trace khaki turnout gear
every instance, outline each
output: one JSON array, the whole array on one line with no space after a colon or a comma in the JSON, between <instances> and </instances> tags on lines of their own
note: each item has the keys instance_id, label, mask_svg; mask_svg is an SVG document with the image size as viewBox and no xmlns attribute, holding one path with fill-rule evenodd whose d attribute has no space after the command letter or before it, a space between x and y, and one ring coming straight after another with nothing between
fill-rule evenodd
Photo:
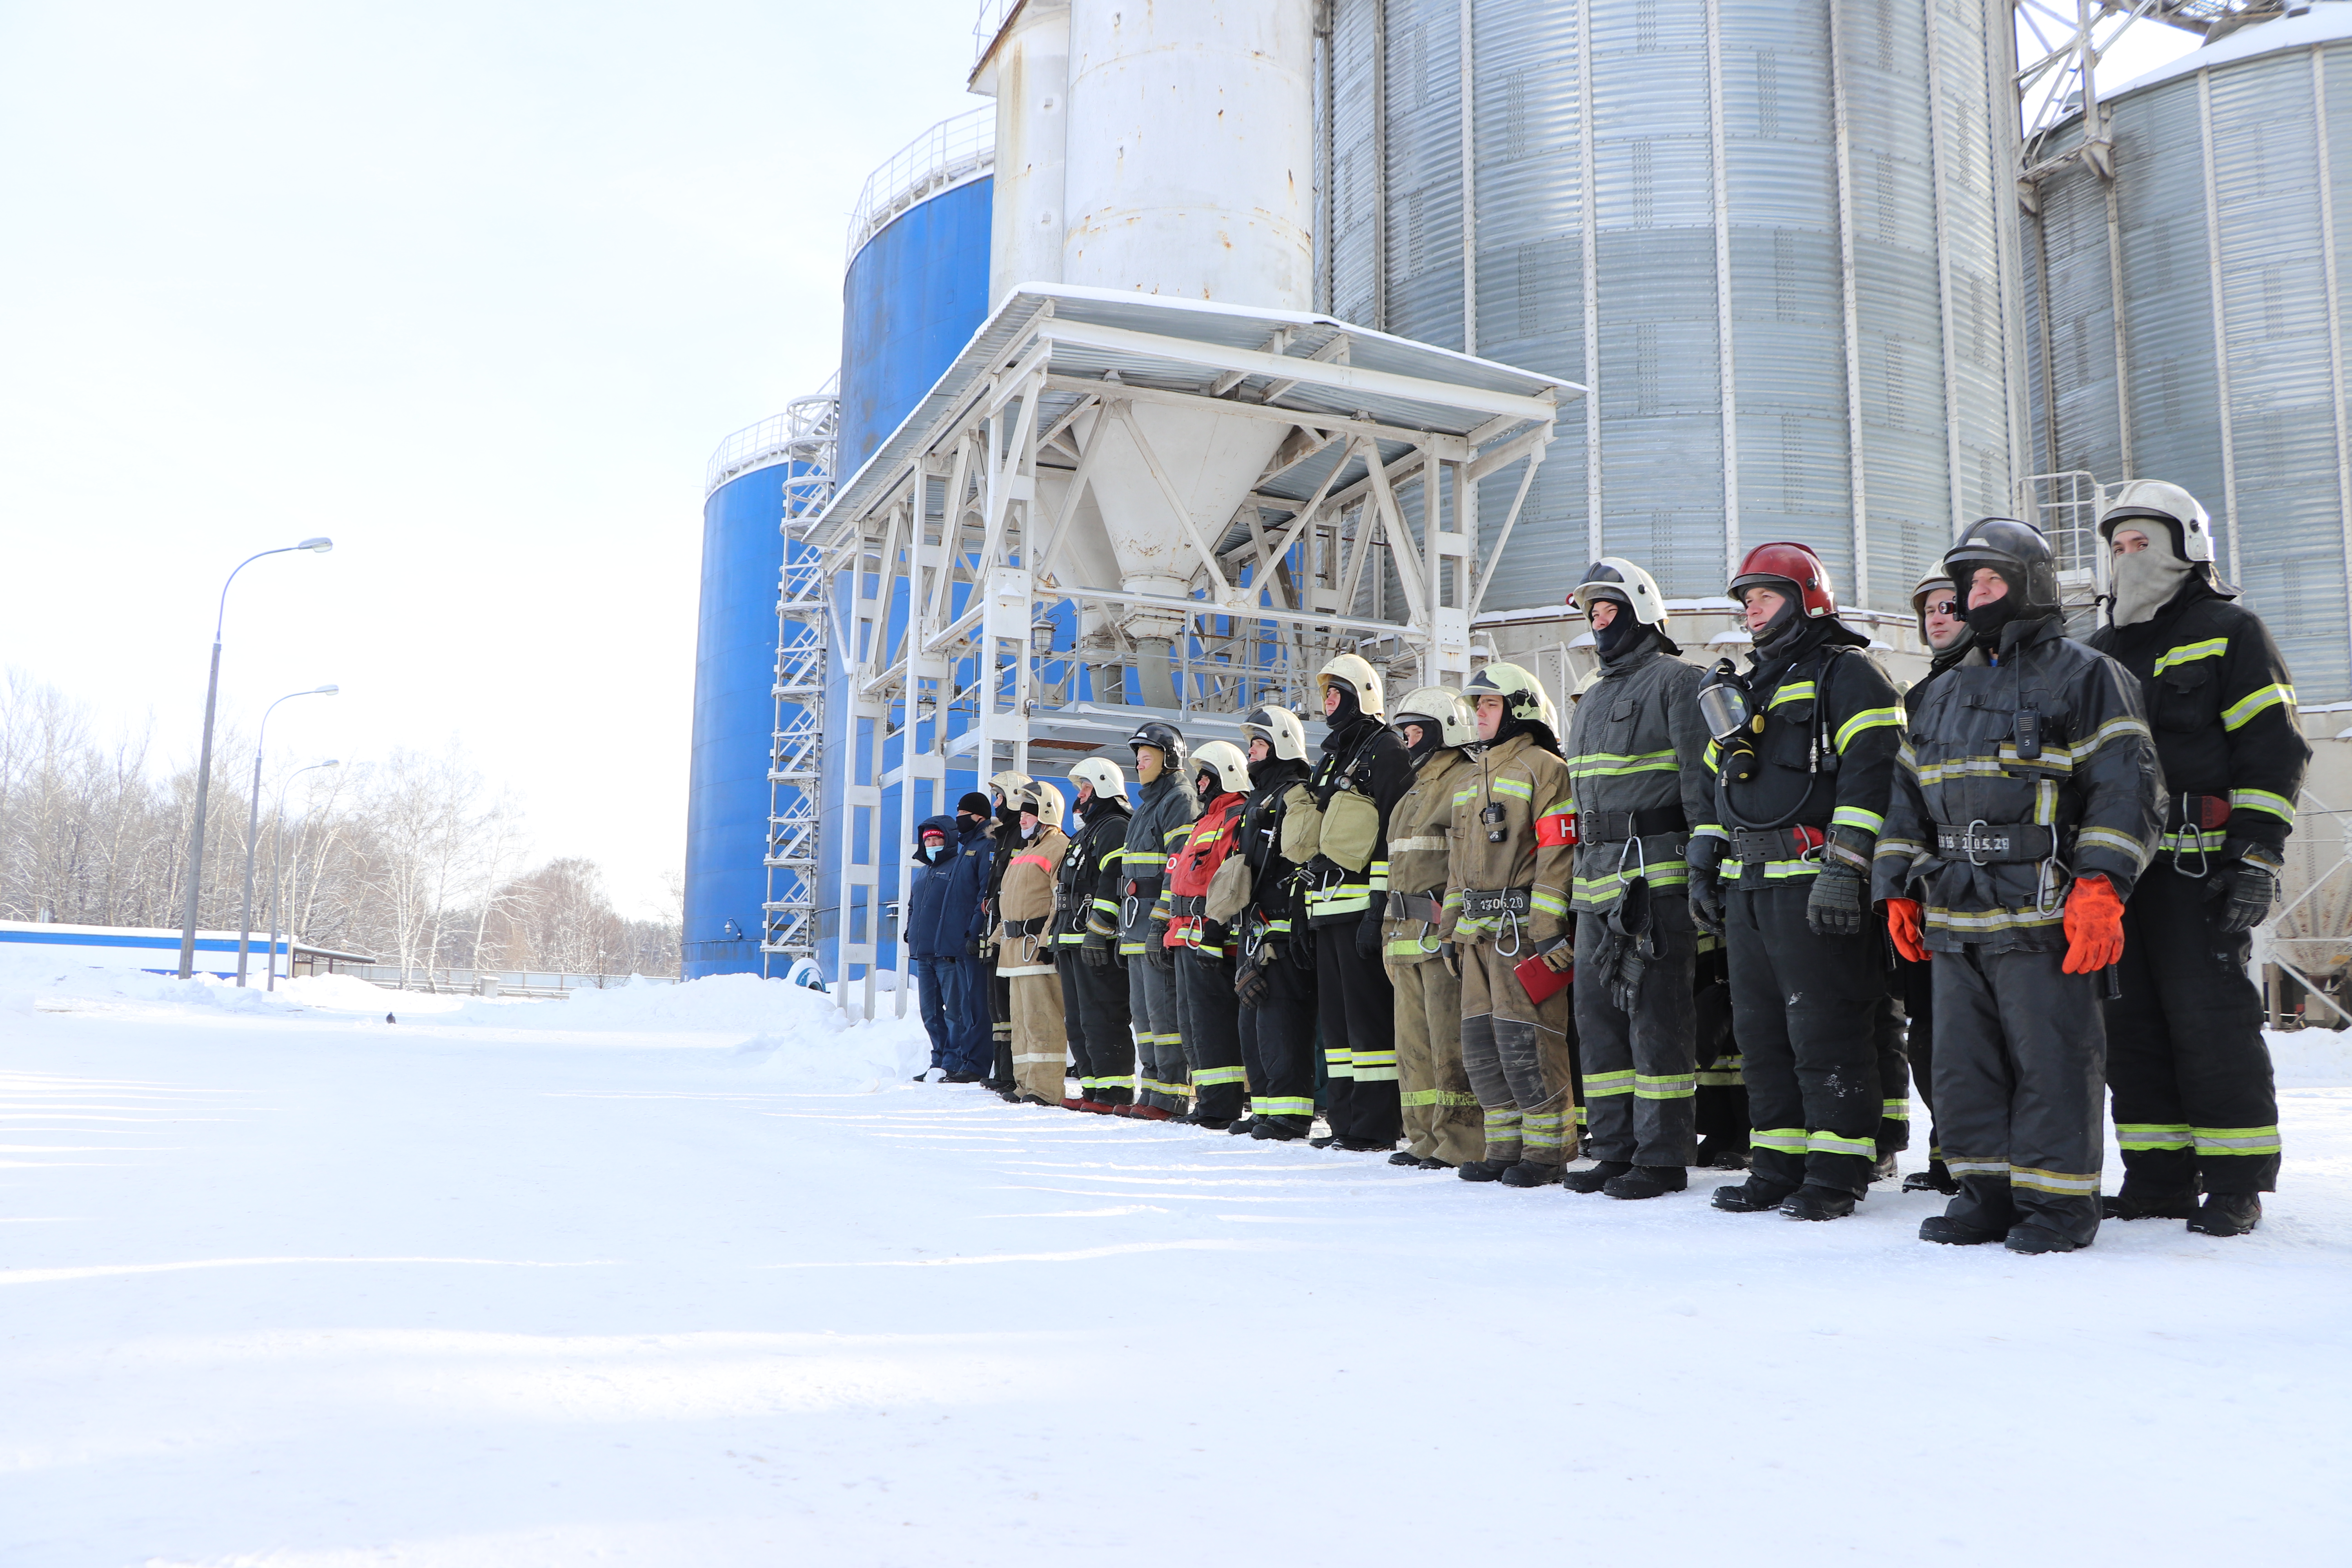
<instances>
[{"instance_id":1,"label":"khaki turnout gear","mask_svg":"<svg viewBox=\"0 0 2352 1568\"><path fill-rule=\"evenodd\" d=\"M1456 1164L1480 1157L1482 1114L1461 1062L1460 980L1440 960L1436 930L1446 884L1454 794L1470 765L1459 748L1446 745L1427 754L1416 770L1413 783L1391 813L1382 948L1387 971L1396 994L1396 1042L1403 1131L1412 1153Z\"/></svg>"},{"instance_id":2,"label":"khaki turnout gear","mask_svg":"<svg viewBox=\"0 0 2352 1568\"><path fill-rule=\"evenodd\" d=\"M1056 1103L1062 1097L1067 1053L1062 987L1054 963L1053 924L1056 879L1070 842L1058 826L1041 821L1034 836L1012 847L999 898L1001 919L995 932L999 975L1011 983L1013 1078L1020 1091Z\"/></svg>"}]
</instances>

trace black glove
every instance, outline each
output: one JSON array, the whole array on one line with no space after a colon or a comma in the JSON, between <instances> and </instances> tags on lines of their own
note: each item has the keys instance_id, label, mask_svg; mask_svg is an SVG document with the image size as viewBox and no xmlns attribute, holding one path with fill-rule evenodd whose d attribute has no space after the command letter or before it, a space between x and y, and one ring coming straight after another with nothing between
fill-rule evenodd
<instances>
[{"instance_id":1,"label":"black glove","mask_svg":"<svg viewBox=\"0 0 2352 1568\"><path fill-rule=\"evenodd\" d=\"M1688 900L1692 921L1704 931L1719 938L1726 934L1726 892L1716 871L1693 866L1688 881Z\"/></svg>"},{"instance_id":2,"label":"black glove","mask_svg":"<svg viewBox=\"0 0 2352 1568\"><path fill-rule=\"evenodd\" d=\"M990 946L985 936L975 936L967 942L969 956L978 959L984 959L990 955Z\"/></svg>"},{"instance_id":3,"label":"black glove","mask_svg":"<svg viewBox=\"0 0 2352 1568\"><path fill-rule=\"evenodd\" d=\"M1082 945L1081 952L1084 963L1089 967L1098 969L1111 966L1113 961L1111 952L1106 943L1089 942Z\"/></svg>"},{"instance_id":4,"label":"black glove","mask_svg":"<svg viewBox=\"0 0 2352 1568\"><path fill-rule=\"evenodd\" d=\"M1462 973L1462 964L1459 948L1451 942L1441 944L1439 951L1441 960L1451 975L1458 980Z\"/></svg>"},{"instance_id":5,"label":"black glove","mask_svg":"<svg viewBox=\"0 0 2352 1568\"><path fill-rule=\"evenodd\" d=\"M1381 957L1383 920L1381 912L1376 910L1366 914L1358 926L1355 940L1355 947L1359 957L1368 962L1377 963Z\"/></svg>"},{"instance_id":6,"label":"black glove","mask_svg":"<svg viewBox=\"0 0 2352 1568\"><path fill-rule=\"evenodd\" d=\"M2267 919L2277 898L2277 879L2267 866L2242 858L2224 867L2216 877L2225 900L2215 918L2220 931L2233 934L2249 931Z\"/></svg>"},{"instance_id":7,"label":"black glove","mask_svg":"<svg viewBox=\"0 0 2352 1568\"><path fill-rule=\"evenodd\" d=\"M1145 947L1146 958L1153 968L1164 971L1173 969L1173 952L1158 941L1148 941Z\"/></svg>"},{"instance_id":8,"label":"black glove","mask_svg":"<svg viewBox=\"0 0 2352 1568\"><path fill-rule=\"evenodd\" d=\"M1858 935L1863 929L1867 901L1864 880L1860 874L1843 866L1829 865L1816 874L1806 907L1806 921L1809 929L1818 935Z\"/></svg>"},{"instance_id":9,"label":"black glove","mask_svg":"<svg viewBox=\"0 0 2352 1568\"><path fill-rule=\"evenodd\" d=\"M1271 992L1270 981L1263 968L1255 961L1240 968L1235 974L1234 992L1242 1005L1255 1007L1262 1005Z\"/></svg>"}]
</instances>

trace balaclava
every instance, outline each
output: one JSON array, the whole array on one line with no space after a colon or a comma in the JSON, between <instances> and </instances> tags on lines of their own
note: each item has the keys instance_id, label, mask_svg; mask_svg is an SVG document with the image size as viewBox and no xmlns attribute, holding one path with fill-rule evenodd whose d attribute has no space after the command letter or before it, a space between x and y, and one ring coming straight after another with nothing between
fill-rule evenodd
<instances>
[{"instance_id":1,"label":"balaclava","mask_svg":"<svg viewBox=\"0 0 2352 1568\"><path fill-rule=\"evenodd\" d=\"M1781 606L1760 632L1752 634L1754 649L1760 659L1774 657L1780 646L1789 641L1805 623L1801 612L1801 592L1794 582L1780 580L1777 591L1781 593L1783 600Z\"/></svg>"},{"instance_id":2,"label":"balaclava","mask_svg":"<svg viewBox=\"0 0 2352 1568\"><path fill-rule=\"evenodd\" d=\"M1614 594L1595 593L1595 602L1609 602L1616 605L1616 613L1608 626L1596 628L1593 634L1598 653L1603 660L1612 658L1644 629L1627 601Z\"/></svg>"},{"instance_id":3,"label":"balaclava","mask_svg":"<svg viewBox=\"0 0 2352 1568\"><path fill-rule=\"evenodd\" d=\"M2145 550L2112 557L2110 621L2117 628L2147 622L2169 602L2197 568L2180 557L2175 547L2173 528L2155 518L2134 518L2118 526L2134 528L2145 533L2148 542Z\"/></svg>"}]
</instances>

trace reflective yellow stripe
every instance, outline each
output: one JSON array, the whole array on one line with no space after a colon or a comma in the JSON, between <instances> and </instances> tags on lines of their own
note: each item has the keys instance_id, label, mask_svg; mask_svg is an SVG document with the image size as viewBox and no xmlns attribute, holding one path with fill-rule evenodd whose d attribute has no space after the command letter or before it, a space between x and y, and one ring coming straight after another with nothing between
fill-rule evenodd
<instances>
[{"instance_id":1,"label":"reflective yellow stripe","mask_svg":"<svg viewBox=\"0 0 2352 1568\"><path fill-rule=\"evenodd\" d=\"M1852 1139L1823 1131L1810 1131L1806 1139L1806 1152L1873 1158L1875 1152L1874 1139Z\"/></svg>"},{"instance_id":2,"label":"reflective yellow stripe","mask_svg":"<svg viewBox=\"0 0 2352 1568\"><path fill-rule=\"evenodd\" d=\"M1866 730L1880 727L1901 728L1904 719L1904 711L1900 706L1861 710L1850 718L1838 729L1833 739L1833 746L1841 754L1854 737Z\"/></svg>"},{"instance_id":3,"label":"reflective yellow stripe","mask_svg":"<svg viewBox=\"0 0 2352 1568\"><path fill-rule=\"evenodd\" d=\"M2229 799L2232 810L2252 810L2263 812L2293 823L2296 814L2293 804L2284 797L2270 792L2250 788L2231 789Z\"/></svg>"},{"instance_id":4,"label":"reflective yellow stripe","mask_svg":"<svg viewBox=\"0 0 2352 1568\"><path fill-rule=\"evenodd\" d=\"M1801 1154L1806 1152L1806 1132L1802 1128L1753 1129L1750 1134L1751 1147L1784 1153Z\"/></svg>"},{"instance_id":5,"label":"reflective yellow stripe","mask_svg":"<svg viewBox=\"0 0 2352 1568\"><path fill-rule=\"evenodd\" d=\"M1668 749L1649 753L1621 754L1594 752L1580 754L1570 762L1571 776L1579 781L1590 778L1623 775L1655 771L1675 771L1675 752Z\"/></svg>"},{"instance_id":6,"label":"reflective yellow stripe","mask_svg":"<svg viewBox=\"0 0 2352 1568\"><path fill-rule=\"evenodd\" d=\"M2011 1185L2060 1195L2097 1197L2100 1188L2099 1173L2059 1173L2011 1164L2009 1168ZM1958 1167L1948 1161L1948 1168L1957 1171Z\"/></svg>"},{"instance_id":7,"label":"reflective yellow stripe","mask_svg":"<svg viewBox=\"0 0 2352 1568\"><path fill-rule=\"evenodd\" d=\"M1637 1099L1659 1100L1691 1097L1696 1092L1696 1078L1695 1073L1674 1075L1636 1075L1633 1091Z\"/></svg>"},{"instance_id":8,"label":"reflective yellow stripe","mask_svg":"<svg viewBox=\"0 0 2352 1568\"><path fill-rule=\"evenodd\" d=\"M1883 1100L1882 1109L1883 1118L1886 1120L1909 1121L1909 1102L1907 1099L1895 1100Z\"/></svg>"},{"instance_id":9,"label":"reflective yellow stripe","mask_svg":"<svg viewBox=\"0 0 2352 1568\"><path fill-rule=\"evenodd\" d=\"M1584 1074L1582 1079L1586 1100L1633 1093L1635 1074L1631 1068L1619 1071Z\"/></svg>"},{"instance_id":10,"label":"reflective yellow stripe","mask_svg":"<svg viewBox=\"0 0 2352 1568\"><path fill-rule=\"evenodd\" d=\"M2192 1129L2185 1124L2126 1124L2117 1122L2116 1128L2119 1148L2127 1152L2167 1151L2186 1151L2193 1146Z\"/></svg>"},{"instance_id":11,"label":"reflective yellow stripe","mask_svg":"<svg viewBox=\"0 0 2352 1568\"><path fill-rule=\"evenodd\" d=\"M1266 1116L1292 1115L1311 1117L1315 1110L1315 1101L1308 1097L1253 1096L1250 1106L1254 1114Z\"/></svg>"},{"instance_id":12,"label":"reflective yellow stripe","mask_svg":"<svg viewBox=\"0 0 2352 1568\"><path fill-rule=\"evenodd\" d=\"M1831 825L1853 827L1876 836L1884 825L1883 815L1855 806L1839 806L1833 812Z\"/></svg>"},{"instance_id":13,"label":"reflective yellow stripe","mask_svg":"<svg viewBox=\"0 0 2352 1568\"><path fill-rule=\"evenodd\" d=\"M2168 668L2203 658L2222 657L2227 653L2228 642L2226 637L2177 647L2167 651L2156 660L2151 676L2160 676Z\"/></svg>"},{"instance_id":14,"label":"reflective yellow stripe","mask_svg":"<svg viewBox=\"0 0 2352 1568\"><path fill-rule=\"evenodd\" d=\"M2197 1152L2201 1155L2267 1155L2282 1152L2282 1142L2277 1126L2245 1128L2192 1128Z\"/></svg>"},{"instance_id":15,"label":"reflective yellow stripe","mask_svg":"<svg viewBox=\"0 0 2352 1568\"><path fill-rule=\"evenodd\" d=\"M2224 710L2221 716L2225 731L2232 731L2242 727L2268 707L2284 704L2292 707L2295 700L2294 689L2286 685L2274 683L2256 690Z\"/></svg>"},{"instance_id":16,"label":"reflective yellow stripe","mask_svg":"<svg viewBox=\"0 0 2352 1568\"><path fill-rule=\"evenodd\" d=\"M1202 1068L1194 1070L1191 1078L1195 1087L1237 1084L1244 1081L1244 1068L1239 1066L1225 1068Z\"/></svg>"},{"instance_id":17,"label":"reflective yellow stripe","mask_svg":"<svg viewBox=\"0 0 2352 1568\"><path fill-rule=\"evenodd\" d=\"M2144 866L2149 850L2138 838L2104 827L2085 827L2081 830L2077 841L2078 850L2105 847L2132 858L2136 865Z\"/></svg>"},{"instance_id":18,"label":"reflective yellow stripe","mask_svg":"<svg viewBox=\"0 0 2352 1568\"><path fill-rule=\"evenodd\" d=\"M1532 802L1532 785L1531 782L1505 777L1496 777L1490 781L1492 791Z\"/></svg>"},{"instance_id":19,"label":"reflective yellow stripe","mask_svg":"<svg viewBox=\"0 0 2352 1568\"><path fill-rule=\"evenodd\" d=\"M1815 683L1810 681L1786 683L1776 691L1769 705L1773 708L1785 703L1811 700L1816 694Z\"/></svg>"}]
</instances>

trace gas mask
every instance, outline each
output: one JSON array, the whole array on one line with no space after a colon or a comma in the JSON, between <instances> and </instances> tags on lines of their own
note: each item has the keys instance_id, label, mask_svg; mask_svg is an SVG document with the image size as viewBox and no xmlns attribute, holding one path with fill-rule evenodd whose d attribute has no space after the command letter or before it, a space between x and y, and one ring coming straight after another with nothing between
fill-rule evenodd
<instances>
[{"instance_id":1,"label":"gas mask","mask_svg":"<svg viewBox=\"0 0 2352 1568\"><path fill-rule=\"evenodd\" d=\"M1724 776L1735 782L1747 782L1755 776L1759 764L1754 740L1762 721L1761 714L1751 714L1751 692L1728 658L1721 660L1703 679L1697 692L1697 704L1717 749Z\"/></svg>"}]
</instances>

